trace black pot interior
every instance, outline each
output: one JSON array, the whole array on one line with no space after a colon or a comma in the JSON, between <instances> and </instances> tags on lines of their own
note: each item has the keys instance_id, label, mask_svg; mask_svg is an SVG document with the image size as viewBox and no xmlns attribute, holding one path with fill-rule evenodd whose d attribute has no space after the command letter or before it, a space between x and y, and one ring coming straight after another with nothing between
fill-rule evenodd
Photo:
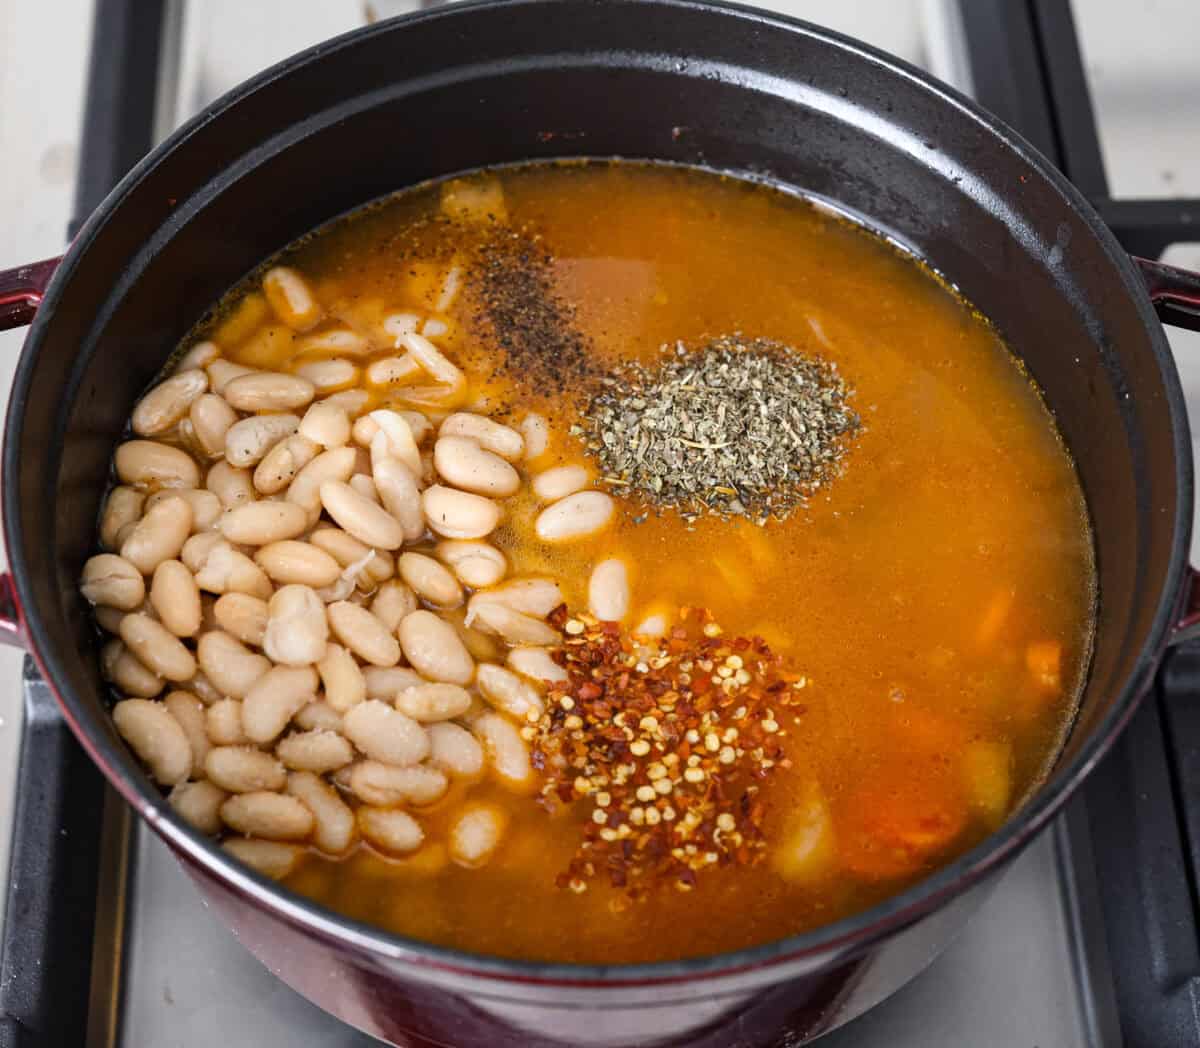
<instances>
[{"instance_id":1,"label":"black pot interior","mask_svg":"<svg viewBox=\"0 0 1200 1048\"><path fill-rule=\"evenodd\" d=\"M461 169L555 156L640 156L752 172L837 202L920 253L998 325L1040 384L1078 464L1094 520L1102 597L1094 665L1077 725L1059 767L1085 752L1103 721L1131 701L1127 680L1145 673L1144 650L1188 539L1178 505L1191 494L1177 385L1147 305L1130 296L1130 275L1063 187L958 104L870 54L758 14L679 4L556 2L471 8L373 29L277 72L191 126L111 197L87 226L30 339L9 421L5 492L10 550L36 646L69 710L105 760L146 799L155 796L110 729L88 616L74 583L90 551L110 456L134 402L179 339L220 295L266 256L331 217L402 186Z\"/></svg>"}]
</instances>

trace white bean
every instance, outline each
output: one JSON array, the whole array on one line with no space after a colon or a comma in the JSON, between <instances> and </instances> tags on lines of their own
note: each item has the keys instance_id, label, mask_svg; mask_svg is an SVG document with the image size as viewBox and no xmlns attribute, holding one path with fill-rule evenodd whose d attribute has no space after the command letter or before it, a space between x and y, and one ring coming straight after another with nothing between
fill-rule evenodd
<instances>
[{"instance_id":1,"label":"white bean","mask_svg":"<svg viewBox=\"0 0 1200 1048\"><path fill-rule=\"evenodd\" d=\"M314 821L312 839L317 848L329 855L340 855L346 852L354 841L356 829L356 820L354 814L333 789L316 775L306 771L296 771L288 775L287 790L288 794L303 803L312 813Z\"/></svg>"},{"instance_id":2,"label":"white bean","mask_svg":"<svg viewBox=\"0 0 1200 1048\"><path fill-rule=\"evenodd\" d=\"M320 332L308 334L297 340L296 345L298 353L333 353L360 356L372 352L373 348L366 337L354 331L344 328L336 328Z\"/></svg>"},{"instance_id":3,"label":"white bean","mask_svg":"<svg viewBox=\"0 0 1200 1048\"><path fill-rule=\"evenodd\" d=\"M157 385L140 400L132 414L131 422L134 432L143 437L161 434L177 424L187 413L192 403L208 389L208 376L203 370L194 369L178 372Z\"/></svg>"},{"instance_id":4,"label":"white bean","mask_svg":"<svg viewBox=\"0 0 1200 1048\"><path fill-rule=\"evenodd\" d=\"M662 613L652 613L643 619L632 631L635 636L650 638L660 637L666 634L668 623L667 616Z\"/></svg>"},{"instance_id":5,"label":"white bean","mask_svg":"<svg viewBox=\"0 0 1200 1048\"><path fill-rule=\"evenodd\" d=\"M203 369L219 355L219 349L215 343L206 340L195 344L179 358L174 365L173 372L178 373L197 368Z\"/></svg>"},{"instance_id":6,"label":"white bean","mask_svg":"<svg viewBox=\"0 0 1200 1048\"><path fill-rule=\"evenodd\" d=\"M302 840L312 832L314 822L313 815L309 808L296 798L269 791L252 791L230 797L221 805L220 814L225 825L236 832L269 840Z\"/></svg>"},{"instance_id":7,"label":"white bean","mask_svg":"<svg viewBox=\"0 0 1200 1048\"><path fill-rule=\"evenodd\" d=\"M412 613L401 622L398 633L403 652L409 663L424 677L433 680L462 685L469 684L474 673L474 661L453 626L431 612L422 609Z\"/></svg>"},{"instance_id":8,"label":"white bean","mask_svg":"<svg viewBox=\"0 0 1200 1048\"><path fill-rule=\"evenodd\" d=\"M468 412L458 412L448 416L439 427L439 437L456 436L473 439L483 448L511 462L520 461L525 451L525 441L520 432L484 416Z\"/></svg>"},{"instance_id":9,"label":"white bean","mask_svg":"<svg viewBox=\"0 0 1200 1048\"><path fill-rule=\"evenodd\" d=\"M418 596L438 608L453 608L462 604L464 597L462 588L452 573L431 557L419 553L407 552L400 555L397 561L397 569L400 576Z\"/></svg>"},{"instance_id":10,"label":"white bean","mask_svg":"<svg viewBox=\"0 0 1200 1048\"><path fill-rule=\"evenodd\" d=\"M346 412L341 407L324 402L311 405L300 422L299 434L316 444L328 448L342 447L349 443L350 436L350 422Z\"/></svg>"},{"instance_id":11,"label":"white bean","mask_svg":"<svg viewBox=\"0 0 1200 1048\"><path fill-rule=\"evenodd\" d=\"M222 848L246 865L262 875L275 880L281 880L290 874L298 864L304 850L299 846L280 842L241 837L236 837L222 841Z\"/></svg>"},{"instance_id":12,"label":"white bean","mask_svg":"<svg viewBox=\"0 0 1200 1048\"><path fill-rule=\"evenodd\" d=\"M410 425L405 416L393 410L381 409L371 412L368 418L377 425L378 429L372 436L368 443L373 459L385 457L393 457L408 467L414 476L420 476L421 472L420 454L416 438ZM379 441L379 433L384 434L384 439Z\"/></svg>"},{"instance_id":13,"label":"white bean","mask_svg":"<svg viewBox=\"0 0 1200 1048\"><path fill-rule=\"evenodd\" d=\"M439 485L431 485L422 494L422 505L426 519L431 529L443 537L455 539L481 539L491 533L499 523L502 514L500 506L495 502L482 496Z\"/></svg>"},{"instance_id":14,"label":"white bean","mask_svg":"<svg viewBox=\"0 0 1200 1048\"><path fill-rule=\"evenodd\" d=\"M275 666L260 677L244 696L242 712L243 728L249 740L260 745L272 742L280 735L291 719L301 708L315 700L318 677L313 667Z\"/></svg>"},{"instance_id":15,"label":"white bean","mask_svg":"<svg viewBox=\"0 0 1200 1048\"><path fill-rule=\"evenodd\" d=\"M321 308L304 278L291 267L276 266L268 270L263 277L263 291L273 311L285 325L297 331L306 331L317 323L322 315Z\"/></svg>"},{"instance_id":16,"label":"white bean","mask_svg":"<svg viewBox=\"0 0 1200 1048\"><path fill-rule=\"evenodd\" d=\"M213 746L232 746L244 744L248 741L243 727L242 702L237 699L221 699L206 709L206 734Z\"/></svg>"},{"instance_id":17,"label":"white bean","mask_svg":"<svg viewBox=\"0 0 1200 1048\"><path fill-rule=\"evenodd\" d=\"M374 461L372 477L379 497L384 507L400 524L405 542L419 540L425 531L425 519L420 492L414 475L404 464L394 458L384 458Z\"/></svg>"},{"instance_id":18,"label":"white bean","mask_svg":"<svg viewBox=\"0 0 1200 1048\"><path fill-rule=\"evenodd\" d=\"M113 683L125 694L145 698L151 698L159 694L165 685L163 679L141 663L139 659L118 639L114 637L101 648L101 667L104 677Z\"/></svg>"},{"instance_id":19,"label":"white bean","mask_svg":"<svg viewBox=\"0 0 1200 1048\"><path fill-rule=\"evenodd\" d=\"M481 541L448 539L438 543L435 553L439 560L448 565L462 583L477 589L492 586L502 580L507 570L507 562L503 553L491 544Z\"/></svg>"},{"instance_id":20,"label":"white bean","mask_svg":"<svg viewBox=\"0 0 1200 1048\"><path fill-rule=\"evenodd\" d=\"M230 793L246 793L267 790L275 791L283 788L286 781L286 773L281 763L271 755L248 746L217 746L210 750L205 761L205 771L209 780Z\"/></svg>"},{"instance_id":21,"label":"white bean","mask_svg":"<svg viewBox=\"0 0 1200 1048\"><path fill-rule=\"evenodd\" d=\"M400 691L395 698L395 708L420 723L428 723L449 720L465 713L471 707L471 694L458 685L443 683L424 683Z\"/></svg>"},{"instance_id":22,"label":"white bean","mask_svg":"<svg viewBox=\"0 0 1200 1048\"><path fill-rule=\"evenodd\" d=\"M341 574L341 567L333 557L310 543L294 540L283 540L263 547L255 554L254 561L271 579L280 584L302 584L316 589L333 584Z\"/></svg>"},{"instance_id":23,"label":"white bean","mask_svg":"<svg viewBox=\"0 0 1200 1048\"><path fill-rule=\"evenodd\" d=\"M365 374L368 383L378 386L386 386L408 382L422 373L422 369L413 356L407 352L401 355L378 359L367 366Z\"/></svg>"},{"instance_id":24,"label":"white bean","mask_svg":"<svg viewBox=\"0 0 1200 1048\"><path fill-rule=\"evenodd\" d=\"M389 632L394 633L405 616L418 608L417 597L410 588L399 580L393 579L381 585L370 606L371 611L384 625Z\"/></svg>"},{"instance_id":25,"label":"white bean","mask_svg":"<svg viewBox=\"0 0 1200 1048\"><path fill-rule=\"evenodd\" d=\"M378 491L371 476L363 473L357 473L350 478L348 484L353 490L376 505L382 505Z\"/></svg>"},{"instance_id":26,"label":"white bean","mask_svg":"<svg viewBox=\"0 0 1200 1048\"><path fill-rule=\"evenodd\" d=\"M252 652L231 635L218 629L200 635L197 646L197 660L206 677L223 695L235 698L243 698L254 684L271 666L270 661L262 655Z\"/></svg>"},{"instance_id":27,"label":"white bean","mask_svg":"<svg viewBox=\"0 0 1200 1048\"><path fill-rule=\"evenodd\" d=\"M196 673L196 659L177 637L156 620L143 613L133 613L125 616L120 625L121 640L140 662L157 675L171 681L186 681Z\"/></svg>"},{"instance_id":28,"label":"white bean","mask_svg":"<svg viewBox=\"0 0 1200 1048\"><path fill-rule=\"evenodd\" d=\"M295 537L307 530L307 513L297 504L284 501L259 501L236 507L226 512L219 522L219 529L226 539L235 544L261 546Z\"/></svg>"},{"instance_id":29,"label":"white bean","mask_svg":"<svg viewBox=\"0 0 1200 1048\"><path fill-rule=\"evenodd\" d=\"M221 828L219 810L221 805L227 797L227 793L208 781L180 783L174 787L168 797L168 802L180 817L199 832L210 835L217 834Z\"/></svg>"},{"instance_id":30,"label":"white bean","mask_svg":"<svg viewBox=\"0 0 1200 1048\"><path fill-rule=\"evenodd\" d=\"M328 629L325 606L312 588L304 585L291 584L281 587L270 599L263 647L267 656L277 663L289 666L309 666L325 658Z\"/></svg>"},{"instance_id":31,"label":"white bean","mask_svg":"<svg viewBox=\"0 0 1200 1048\"><path fill-rule=\"evenodd\" d=\"M628 616L630 605L630 587L626 565L621 559L609 558L598 563L593 570L589 579L588 594L589 611L596 618L603 621L621 622Z\"/></svg>"},{"instance_id":32,"label":"white bean","mask_svg":"<svg viewBox=\"0 0 1200 1048\"><path fill-rule=\"evenodd\" d=\"M342 447L323 452L302 468L288 488L286 498L313 512L319 511L321 507L320 490L322 484L329 480L348 481L355 469L357 454L356 448Z\"/></svg>"},{"instance_id":33,"label":"white bean","mask_svg":"<svg viewBox=\"0 0 1200 1048\"><path fill-rule=\"evenodd\" d=\"M225 387L224 396L228 403L237 410L248 412L269 412L286 411L304 407L311 403L316 393L314 385L302 376L273 372L260 372L235 379Z\"/></svg>"},{"instance_id":34,"label":"white bean","mask_svg":"<svg viewBox=\"0 0 1200 1048\"><path fill-rule=\"evenodd\" d=\"M321 503L337 524L352 535L368 545L390 550L398 549L404 542L404 531L400 523L383 508L357 492L345 482L329 480L321 484L319 491Z\"/></svg>"},{"instance_id":35,"label":"white bean","mask_svg":"<svg viewBox=\"0 0 1200 1048\"><path fill-rule=\"evenodd\" d=\"M540 682L562 682L570 679L567 671L554 660L544 647L513 647L509 652L506 660L508 667L524 676Z\"/></svg>"},{"instance_id":36,"label":"white bean","mask_svg":"<svg viewBox=\"0 0 1200 1048\"><path fill-rule=\"evenodd\" d=\"M427 763L456 777L474 778L482 772L484 760L483 748L474 735L459 725L451 722L441 722L426 726L426 731L430 741L430 754Z\"/></svg>"},{"instance_id":37,"label":"white bean","mask_svg":"<svg viewBox=\"0 0 1200 1048\"><path fill-rule=\"evenodd\" d=\"M477 606L487 603L500 603L524 614L543 619L552 611L564 603L564 597L560 588L554 580L544 577L531 576L512 579L502 585L481 591L473 596L472 605Z\"/></svg>"},{"instance_id":38,"label":"white bean","mask_svg":"<svg viewBox=\"0 0 1200 1048\"><path fill-rule=\"evenodd\" d=\"M530 461L538 459L546 452L549 442L549 425L547 421L541 414L531 413L522 420L519 427L525 443L525 460Z\"/></svg>"},{"instance_id":39,"label":"white bean","mask_svg":"<svg viewBox=\"0 0 1200 1048\"><path fill-rule=\"evenodd\" d=\"M333 633L339 642L364 661L373 665L384 667L395 666L400 657L400 646L396 639L369 610L347 601L338 601L327 606L328 620Z\"/></svg>"},{"instance_id":40,"label":"white bean","mask_svg":"<svg viewBox=\"0 0 1200 1048\"><path fill-rule=\"evenodd\" d=\"M219 691L202 672L198 672L190 681L180 683L180 687L187 690L198 698L207 706L211 705L223 698Z\"/></svg>"},{"instance_id":41,"label":"white bean","mask_svg":"<svg viewBox=\"0 0 1200 1048\"><path fill-rule=\"evenodd\" d=\"M532 485L535 495L544 502L553 502L585 489L590 482L591 474L585 467L578 465L565 465L548 469L534 476Z\"/></svg>"},{"instance_id":42,"label":"white bean","mask_svg":"<svg viewBox=\"0 0 1200 1048\"><path fill-rule=\"evenodd\" d=\"M210 379L210 384L214 393L222 394L227 385L235 379L242 376L256 373L257 369L247 366L234 363L223 358L216 358L205 367Z\"/></svg>"},{"instance_id":43,"label":"white bean","mask_svg":"<svg viewBox=\"0 0 1200 1048\"><path fill-rule=\"evenodd\" d=\"M335 731L317 729L287 735L276 744L275 754L287 768L320 774L335 771L351 763L354 757L353 749L348 741Z\"/></svg>"},{"instance_id":44,"label":"white bean","mask_svg":"<svg viewBox=\"0 0 1200 1048\"><path fill-rule=\"evenodd\" d=\"M367 697L373 699L381 699L392 703L399 692L411 687L416 687L426 682L415 670L405 667L378 667L369 665L361 668Z\"/></svg>"},{"instance_id":45,"label":"white bean","mask_svg":"<svg viewBox=\"0 0 1200 1048\"><path fill-rule=\"evenodd\" d=\"M342 358L333 358L306 362L296 367L296 373L313 384L319 396L338 391L345 391L358 383L360 374L359 368L349 361ZM336 407L346 413L339 403L329 406Z\"/></svg>"},{"instance_id":46,"label":"white bean","mask_svg":"<svg viewBox=\"0 0 1200 1048\"><path fill-rule=\"evenodd\" d=\"M248 594L234 592L223 595L215 602L213 613L216 624L223 630L235 637L244 644L262 647L269 614L267 602Z\"/></svg>"},{"instance_id":47,"label":"white bean","mask_svg":"<svg viewBox=\"0 0 1200 1048\"><path fill-rule=\"evenodd\" d=\"M80 585L81 593L90 604L115 608L124 611L130 611L142 604L146 594L145 582L140 572L133 564L121 557L113 554L100 554L90 558L84 565Z\"/></svg>"},{"instance_id":48,"label":"white bean","mask_svg":"<svg viewBox=\"0 0 1200 1048\"><path fill-rule=\"evenodd\" d=\"M164 705L136 697L118 702L113 708L112 714L117 731L161 785L174 785L188 778L192 765L192 751L183 728Z\"/></svg>"},{"instance_id":49,"label":"white bean","mask_svg":"<svg viewBox=\"0 0 1200 1048\"><path fill-rule=\"evenodd\" d=\"M161 561L177 558L190 534L193 520L192 510L186 499L170 497L149 508L121 546L121 556L144 574L151 574Z\"/></svg>"},{"instance_id":50,"label":"white bean","mask_svg":"<svg viewBox=\"0 0 1200 1048\"><path fill-rule=\"evenodd\" d=\"M410 332L418 330L422 319L420 315L412 312L404 312L390 315L384 319L382 326L384 331L393 338L393 346L399 346L401 337Z\"/></svg>"},{"instance_id":51,"label":"white bean","mask_svg":"<svg viewBox=\"0 0 1200 1048\"><path fill-rule=\"evenodd\" d=\"M262 569L251 559L217 536L218 540L210 545L190 551L195 565L194 569L196 583L202 590L219 595L228 592L243 592L266 600L273 591L270 581ZM189 551L185 550L182 558L189 567ZM194 538L209 538L208 534Z\"/></svg>"},{"instance_id":52,"label":"white bean","mask_svg":"<svg viewBox=\"0 0 1200 1048\"><path fill-rule=\"evenodd\" d=\"M491 663L480 663L476 675L476 684L480 693L493 707L519 720L526 720L533 716L539 718L544 708L540 695L530 684L512 671Z\"/></svg>"},{"instance_id":53,"label":"white bean","mask_svg":"<svg viewBox=\"0 0 1200 1048\"><path fill-rule=\"evenodd\" d=\"M539 539L546 542L571 541L589 536L601 530L610 523L615 511L615 501L602 491L586 490L569 496L554 503L541 512L535 522L535 531Z\"/></svg>"},{"instance_id":54,"label":"white bean","mask_svg":"<svg viewBox=\"0 0 1200 1048\"><path fill-rule=\"evenodd\" d=\"M211 746L206 731L206 712L203 703L190 692L179 690L169 692L163 701L167 709L179 724L188 740L192 755L191 771L195 772L203 768L204 761Z\"/></svg>"},{"instance_id":55,"label":"white bean","mask_svg":"<svg viewBox=\"0 0 1200 1048\"><path fill-rule=\"evenodd\" d=\"M389 807L405 804L423 805L434 803L444 795L449 785L446 775L439 769L421 765L398 767L372 760L356 762L349 770L347 781L349 789L365 804L382 807Z\"/></svg>"},{"instance_id":56,"label":"white bean","mask_svg":"<svg viewBox=\"0 0 1200 1048\"><path fill-rule=\"evenodd\" d=\"M237 414L222 397L214 393L201 395L192 403L188 416L196 440L200 448L210 457L215 457L224 453L226 437L229 429L238 419Z\"/></svg>"},{"instance_id":57,"label":"white bean","mask_svg":"<svg viewBox=\"0 0 1200 1048\"><path fill-rule=\"evenodd\" d=\"M180 560L165 560L158 564L154 572L149 597L151 605L162 623L170 632L180 637L189 637L195 635L201 627L202 612L200 592L192 574Z\"/></svg>"},{"instance_id":58,"label":"white bean","mask_svg":"<svg viewBox=\"0 0 1200 1048\"><path fill-rule=\"evenodd\" d=\"M253 473L253 487L262 494L272 495L284 490L294 479L298 472L314 459L320 451L320 446L300 432L280 441L271 448L258 464Z\"/></svg>"},{"instance_id":59,"label":"white bean","mask_svg":"<svg viewBox=\"0 0 1200 1048\"><path fill-rule=\"evenodd\" d=\"M421 366L436 382L447 385L453 389L465 388L466 380L462 371L455 365L428 339L414 331L400 335L399 342L417 361Z\"/></svg>"},{"instance_id":60,"label":"white bean","mask_svg":"<svg viewBox=\"0 0 1200 1048\"><path fill-rule=\"evenodd\" d=\"M365 755L375 760L401 767L418 763L428 755L429 747L428 738L418 723L380 700L368 700L352 707L343 715L343 733Z\"/></svg>"},{"instance_id":61,"label":"white bean","mask_svg":"<svg viewBox=\"0 0 1200 1048\"><path fill-rule=\"evenodd\" d=\"M559 643L561 638L557 631L539 619L518 611L499 601L482 601L476 604L473 599L468 604L468 617L474 628L500 636L507 642L514 645L547 646Z\"/></svg>"},{"instance_id":62,"label":"white bean","mask_svg":"<svg viewBox=\"0 0 1200 1048\"><path fill-rule=\"evenodd\" d=\"M223 508L231 509L254 500L256 496L251 470L234 467L222 459L212 465L206 478L206 488L217 496Z\"/></svg>"},{"instance_id":63,"label":"white bean","mask_svg":"<svg viewBox=\"0 0 1200 1048\"><path fill-rule=\"evenodd\" d=\"M215 525L221 514L223 508L219 498L211 491L204 489L163 489L147 498L145 504L146 510L167 498L176 497L184 499L193 510L192 532L196 533L209 530Z\"/></svg>"},{"instance_id":64,"label":"white bean","mask_svg":"<svg viewBox=\"0 0 1200 1048\"><path fill-rule=\"evenodd\" d=\"M365 410L370 400L370 396L365 389L346 389L328 395L323 398L325 403L337 406L344 410L351 419L355 418Z\"/></svg>"},{"instance_id":65,"label":"white bean","mask_svg":"<svg viewBox=\"0 0 1200 1048\"><path fill-rule=\"evenodd\" d=\"M300 419L292 414L272 414L268 415L253 415L232 425L226 433L225 454L227 462L232 466L243 468L255 465L278 443L296 432Z\"/></svg>"},{"instance_id":66,"label":"white bean","mask_svg":"<svg viewBox=\"0 0 1200 1048\"><path fill-rule=\"evenodd\" d=\"M373 549L339 528L324 525L310 533L309 542L330 554L344 570L353 568L352 576L357 583L360 575L366 581L363 588L367 589L392 577L395 570L395 563L391 554L383 550Z\"/></svg>"},{"instance_id":67,"label":"white bean","mask_svg":"<svg viewBox=\"0 0 1200 1048\"><path fill-rule=\"evenodd\" d=\"M434 462L437 472L454 487L481 495L504 497L514 494L520 486L520 478L511 465L501 457L483 448L471 438L452 435L439 437L434 447Z\"/></svg>"},{"instance_id":68,"label":"white bean","mask_svg":"<svg viewBox=\"0 0 1200 1048\"><path fill-rule=\"evenodd\" d=\"M118 537L123 530L132 526L141 518L146 497L144 493L132 487L120 485L113 488L106 499L100 526L100 537L102 546L108 550L117 550L121 544Z\"/></svg>"},{"instance_id":69,"label":"white bean","mask_svg":"<svg viewBox=\"0 0 1200 1048\"><path fill-rule=\"evenodd\" d=\"M528 750L515 725L502 714L489 712L478 717L471 726L472 731L482 744L496 778L505 786L518 792L527 792L533 787L533 774Z\"/></svg>"},{"instance_id":70,"label":"white bean","mask_svg":"<svg viewBox=\"0 0 1200 1048\"><path fill-rule=\"evenodd\" d=\"M508 817L502 809L492 804L476 803L465 807L455 819L449 830L449 845L451 856L460 865L476 868L486 864L500 843L508 824Z\"/></svg>"},{"instance_id":71,"label":"white bean","mask_svg":"<svg viewBox=\"0 0 1200 1048\"><path fill-rule=\"evenodd\" d=\"M404 854L415 850L420 847L424 839L424 834L419 824L407 813L393 809L382 809L363 806L358 809L356 815L360 833L369 843L386 852Z\"/></svg>"},{"instance_id":72,"label":"white bean","mask_svg":"<svg viewBox=\"0 0 1200 1048\"><path fill-rule=\"evenodd\" d=\"M342 725L341 714L325 701L312 702L301 709L293 718L296 726L306 731L327 731L340 733Z\"/></svg>"},{"instance_id":73,"label":"white bean","mask_svg":"<svg viewBox=\"0 0 1200 1048\"><path fill-rule=\"evenodd\" d=\"M117 449L113 460L118 478L124 484L156 488L165 487L194 488L199 486L199 470L194 459L184 451L168 445L148 440L132 440L121 444Z\"/></svg>"}]
</instances>

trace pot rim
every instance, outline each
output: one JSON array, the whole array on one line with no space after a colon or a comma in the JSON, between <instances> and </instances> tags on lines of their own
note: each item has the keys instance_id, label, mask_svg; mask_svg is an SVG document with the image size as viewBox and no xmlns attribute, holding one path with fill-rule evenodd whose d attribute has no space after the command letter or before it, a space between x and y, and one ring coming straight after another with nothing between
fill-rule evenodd
<instances>
[{"instance_id":1,"label":"pot rim","mask_svg":"<svg viewBox=\"0 0 1200 1048\"><path fill-rule=\"evenodd\" d=\"M506 959L408 939L338 914L251 871L181 821L146 775L126 776L112 739L90 735L75 712L76 704L34 600L19 515L16 484L3 486L3 525L22 627L32 654L72 731L107 779L180 857L288 923L361 952L451 974L515 983L607 987L680 983L858 951L926 915L1017 855L1045 826L1104 755L1138 706L1164 650L1184 585L1192 519L1191 442L1182 391L1169 346L1144 285L1127 254L1084 197L1045 157L1013 130L960 93L903 60L841 34L790 17L720 0L607 0L613 6L689 10L752 23L765 30L809 38L904 78L990 132L1041 176L1084 221L1108 253L1145 326L1162 379L1175 452L1177 497L1166 583L1140 655L1116 702L1078 753L995 832L977 846L909 888L864 911L799 934L738 951L668 962L615 965L548 963ZM19 439L38 349L67 285L87 250L140 181L179 144L261 87L327 55L412 23L470 18L479 10L572 6L589 0L467 0L449 7L414 13L356 29L290 57L238 85L170 135L135 166L88 218L52 279L29 332L17 366L5 426L2 473L16 476Z\"/></svg>"}]
</instances>

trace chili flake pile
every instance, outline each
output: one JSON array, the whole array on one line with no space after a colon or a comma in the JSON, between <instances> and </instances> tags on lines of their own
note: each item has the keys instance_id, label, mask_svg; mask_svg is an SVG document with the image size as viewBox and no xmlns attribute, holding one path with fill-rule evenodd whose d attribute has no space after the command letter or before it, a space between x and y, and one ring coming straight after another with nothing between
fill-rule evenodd
<instances>
[{"instance_id":1,"label":"chili flake pile","mask_svg":"<svg viewBox=\"0 0 1200 1048\"><path fill-rule=\"evenodd\" d=\"M567 870L559 878L560 886L582 893L593 879L604 876L630 898L640 898L656 881L689 891L705 867L756 864L764 855L762 783L777 769L791 767L783 746L782 711L803 712L799 700L807 678L789 671L760 637L726 638L707 611L683 608L680 623L660 640L634 639L617 624L579 615L570 619L562 607L550 619L564 634L559 656L569 680L551 685L545 714L530 729L534 764L546 776L539 801L549 809L579 803L590 807L583 839Z\"/></svg>"},{"instance_id":2,"label":"chili flake pile","mask_svg":"<svg viewBox=\"0 0 1200 1048\"><path fill-rule=\"evenodd\" d=\"M689 521L705 514L748 517L763 525L769 518L783 519L838 472L847 436L859 427L859 419L848 403L850 392L833 364L772 340L721 337L692 352L680 343L654 369L630 363L604 379L602 389L592 397L583 423L572 428L599 462L606 481L657 509L675 509Z\"/></svg>"}]
</instances>

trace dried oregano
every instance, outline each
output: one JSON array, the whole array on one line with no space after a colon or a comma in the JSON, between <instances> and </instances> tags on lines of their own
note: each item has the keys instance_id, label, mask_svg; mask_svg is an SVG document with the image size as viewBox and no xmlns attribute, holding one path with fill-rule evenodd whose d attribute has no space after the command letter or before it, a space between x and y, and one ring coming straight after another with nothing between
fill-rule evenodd
<instances>
[{"instance_id":1,"label":"dried oregano","mask_svg":"<svg viewBox=\"0 0 1200 1048\"><path fill-rule=\"evenodd\" d=\"M859 418L847 402L850 393L833 363L801 353L777 341L726 336L693 350L681 344L665 349L661 362L652 368L630 363L605 378L589 403L583 423L574 429L597 459L607 481L626 494L639 496L651 507L675 509L689 520L704 514L745 516L760 522L784 518L838 472L847 437L859 427Z\"/></svg>"}]
</instances>

